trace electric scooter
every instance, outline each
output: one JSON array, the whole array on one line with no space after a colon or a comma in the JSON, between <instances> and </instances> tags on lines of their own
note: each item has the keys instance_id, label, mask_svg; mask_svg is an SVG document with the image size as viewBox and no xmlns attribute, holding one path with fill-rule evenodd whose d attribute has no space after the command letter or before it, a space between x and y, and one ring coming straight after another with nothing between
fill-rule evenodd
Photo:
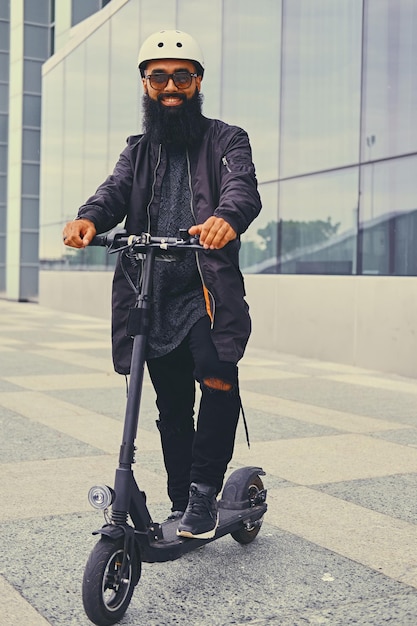
<instances>
[{"instance_id":1,"label":"electric scooter","mask_svg":"<svg viewBox=\"0 0 417 626\"><path fill-rule=\"evenodd\" d=\"M191 237L186 230L181 230L178 238L152 237L146 233L139 235L127 235L125 231L96 236L90 244L106 246L109 253L126 252L142 264L141 289L137 285L135 306L130 311L127 334L133 337L130 377L125 414L123 435L113 489L107 485L91 487L88 496L90 504L104 512L105 524L92 534L101 536L91 552L85 568L82 586L83 605L88 618L98 626L109 626L121 620L130 603L134 589L140 579L142 562L159 562L172 561L193 550L229 534L240 544L250 544L258 534L267 508L265 490L261 477L266 473L259 467L245 467L235 470L226 481L219 502L219 523L214 538L206 540L180 537L175 534L179 520L168 520L162 523L154 522L146 505L146 493L138 488L132 469L135 459L135 441L137 432L146 356L147 331L150 319L153 269L156 260L180 262L181 254L204 250L196 238Z\"/></svg>"}]
</instances>

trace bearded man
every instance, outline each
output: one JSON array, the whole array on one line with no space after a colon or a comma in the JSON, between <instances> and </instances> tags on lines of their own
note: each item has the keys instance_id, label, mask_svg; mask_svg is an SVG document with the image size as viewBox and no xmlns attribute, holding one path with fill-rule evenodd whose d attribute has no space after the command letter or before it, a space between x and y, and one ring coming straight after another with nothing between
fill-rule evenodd
<instances>
[{"instance_id":1,"label":"bearded man","mask_svg":"<svg viewBox=\"0 0 417 626\"><path fill-rule=\"evenodd\" d=\"M64 244L77 248L88 246L95 234L108 231L124 220L129 234L150 233L155 236L178 236L179 229L186 229L190 235L198 236L204 250L200 253L186 255L181 262L155 264L152 314L147 347L147 366L155 391L159 417L157 421L168 479L168 494L171 501L171 519L178 519L178 536L212 539L218 526L217 496L222 487L226 470L233 453L236 429L241 408L237 364L243 355L250 334L251 324L238 260L240 237L260 211L261 207L248 136L242 129L202 115L201 85L204 72L203 54L196 40L182 31L166 30L151 35L142 45L138 63L143 86L144 134L129 137L113 172L79 210L76 219L64 226ZM141 266L122 253L119 257L113 282L112 334L114 367L117 372L128 375L130 366L132 338L126 335L127 314L136 301L132 285L139 284L137 276ZM200 384L201 394L196 426L194 422L195 380Z\"/></svg>"}]
</instances>

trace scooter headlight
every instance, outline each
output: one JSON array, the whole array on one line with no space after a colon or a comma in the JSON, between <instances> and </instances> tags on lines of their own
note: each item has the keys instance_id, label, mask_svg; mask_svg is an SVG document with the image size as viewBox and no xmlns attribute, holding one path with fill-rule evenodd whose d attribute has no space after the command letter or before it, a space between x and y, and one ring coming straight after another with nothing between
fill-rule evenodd
<instances>
[{"instance_id":1,"label":"scooter headlight","mask_svg":"<svg viewBox=\"0 0 417 626\"><path fill-rule=\"evenodd\" d=\"M100 485L98 486L94 486L89 490L88 495L88 500L91 506L94 508L103 510L108 508L112 503L114 499L114 491L106 485Z\"/></svg>"}]
</instances>

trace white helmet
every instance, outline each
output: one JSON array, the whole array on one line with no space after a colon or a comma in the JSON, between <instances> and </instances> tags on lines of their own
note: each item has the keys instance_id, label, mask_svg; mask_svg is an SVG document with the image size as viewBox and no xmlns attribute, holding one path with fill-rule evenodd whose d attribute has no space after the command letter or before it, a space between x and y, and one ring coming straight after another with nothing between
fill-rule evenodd
<instances>
[{"instance_id":1,"label":"white helmet","mask_svg":"<svg viewBox=\"0 0 417 626\"><path fill-rule=\"evenodd\" d=\"M178 59L189 60L195 63L197 73L202 76L204 72L204 59L202 51L199 45L193 37L186 33L178 30L163 30L149 36L142 45L139 53L138 64L142 77L144 74L144 70L147 63L152 60L163 59Z\"/></svg>"}]
</instances>

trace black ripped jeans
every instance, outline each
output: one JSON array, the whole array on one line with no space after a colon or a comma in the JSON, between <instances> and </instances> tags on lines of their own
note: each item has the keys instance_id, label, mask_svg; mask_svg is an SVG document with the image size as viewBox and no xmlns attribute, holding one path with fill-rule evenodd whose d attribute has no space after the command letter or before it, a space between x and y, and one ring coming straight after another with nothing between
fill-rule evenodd
<instances>
[{"instance_id":1,"label":"black ripped jeans","mask_svg":"<svg viewBox=\"0 0 417 626\"><path fill-rule=\"evenodd\" d=\"M236 429L240 411L240 398L238 388L238 369L236 363L220 361L210 335L210 320L206 315L196 323L179 347L163 357L148 360L147 365L157 397L156 402L159 412L158 428L160 432L165 466L168 474L168 494L172 502L172 510L185 510L188 500L188 494L190 482L202 483L215 486L218 492L221 490L226 469L233 453ZM195 381L200 383L201 397L196 429L194 423ZM231 385L231 390L225 391L207 386L204 381L211 378L220 380Z\"/></svg>"}]
</instances>

